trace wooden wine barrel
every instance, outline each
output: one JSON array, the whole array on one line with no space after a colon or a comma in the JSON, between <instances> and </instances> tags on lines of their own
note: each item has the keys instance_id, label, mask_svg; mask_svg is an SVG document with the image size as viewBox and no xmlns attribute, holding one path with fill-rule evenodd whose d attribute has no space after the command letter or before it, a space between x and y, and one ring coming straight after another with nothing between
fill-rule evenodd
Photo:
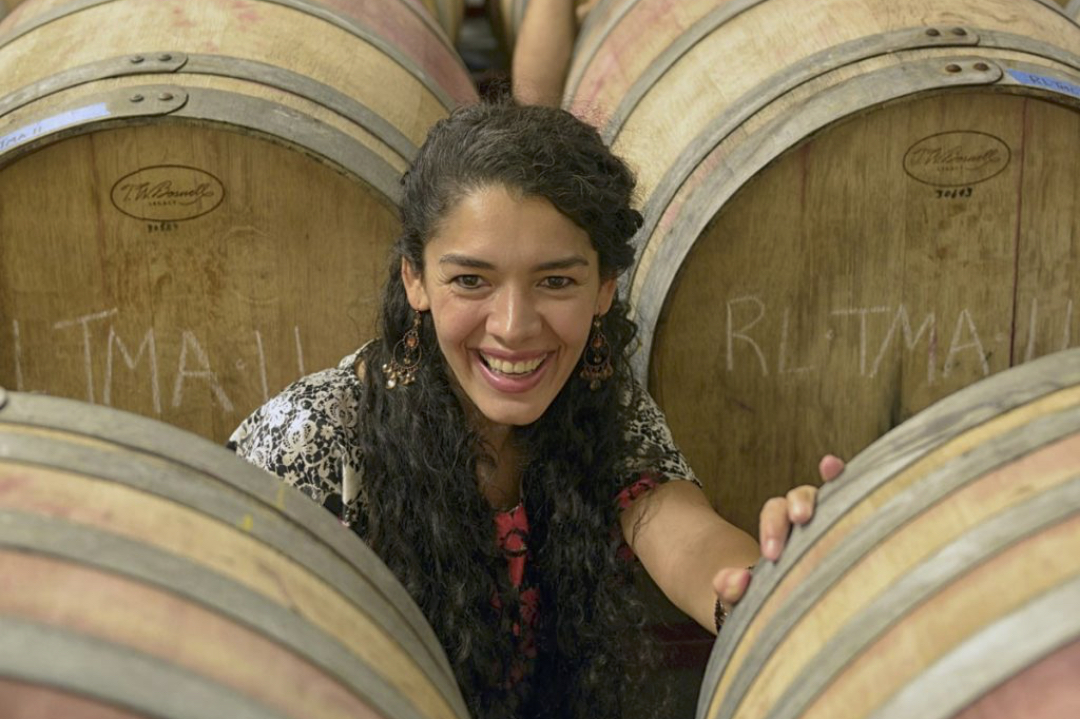
<instances>
[{"instance_id":1,"label":"wooden wine barrel","mask_svg":"<svg viewBox=\"0 0 1080 719\"><path fill-rule=\"evenodd\" d=\"M1080 349L1046 356L972 385L939 402L885 435L850 462L840 479L822 490L814 520L795 531L780 561L758 566L747 592L718 637L701 690L698 718L919 719L1074 716L1080 704L1080 557L1075 550L1080 544Z\"/></svg>"},{"instance_id":2,"label":"wooden wine barrel","mask_svg":"<svg viewBox=\"0 0 1080 719\"><path fill-rule=\"evenodd\" d=\"M385 275L385 252L398 231L397 200L401 175L431 125L457 105L477 100L475 90L459 57L425 11L404 0L250 0L228 3L205 0L28 0L7 18L0 46L0 383L16 390L39 391L137 411L222 442L248 413L301 374L332 365L373 334L377 290Z\"/></svg>"},{"instance_id":3,"label":"wooden wine barrel","mask_svg":"<svg viewBox=\"0 0 1080 719\"><path fill-rule=\"evenodd\" d=\"M756 531L758 513L765 499L816 477L816 460L827 451L850 457L884 432L949 393L1009 366L1070 346L1080 337L1080 276L1071 269L1080 250L1077 152L1080 147L1080 29L1054 6L1037 0L828 0L811 4L797 0L604 0L585 23L568 80L565 106L594 122L638 173L645 221L638 260L626 284L644 344L637 367L668 416L673 433L719 510L748 531Z\"/></svg>"},{"instance_id":4,"label":"wooden wine barrel","mask_svg":"<svg viewBox=\"0 0 1080 719\"><path fill-rule=\"evenodd\" d=\"M304 495L218 446L182 430L151 419L67 399L0 391L0 703L9 715L83 717L111 716L169 718L205 717L466 718L467 712L443 650L419 610L382 562L357 537Z\"/></svg>"},{"instance_id":5,"label":"wooden wine barrel","mask_svg":"<svg viewBox=\"0 0 1080 719\"><path fill-rule=\"evenodd\" d=\"M1066 0L1063 4L1065 14L1075 21L1080 21L1080 0Z\"/></svg>"}]
</instances>

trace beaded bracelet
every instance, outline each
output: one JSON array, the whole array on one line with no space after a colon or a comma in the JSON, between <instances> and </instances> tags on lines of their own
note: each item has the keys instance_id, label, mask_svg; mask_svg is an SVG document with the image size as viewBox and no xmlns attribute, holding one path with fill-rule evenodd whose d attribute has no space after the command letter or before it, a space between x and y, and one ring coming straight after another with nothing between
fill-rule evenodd
<instances>
[{"instance_id":1,"label":"beaded bracelet","mask_svg":"<svg viewBox=\"0 0 1080 719\"><path fill-rule=\"evenodd\" d=\"M728 611L724 606L721 599L718 597L715 604L714 618L716 628L716 632L718 635L728 615Z\"/></svg>"}]
</instances>

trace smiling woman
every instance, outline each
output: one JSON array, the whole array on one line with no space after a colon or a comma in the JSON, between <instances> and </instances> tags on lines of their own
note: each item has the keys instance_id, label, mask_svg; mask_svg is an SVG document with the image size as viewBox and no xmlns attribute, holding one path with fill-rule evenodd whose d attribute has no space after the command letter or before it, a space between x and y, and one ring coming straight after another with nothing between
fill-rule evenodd
<instances>
[{"instance_id":1,"label":"smiling woman","mask_svg":"<svg viewBox=\"0 0 1080 719\"><path fill-rule=\"evenodd\" d=\"M741 597L758 550L751 538L713 513L651 398L631 379L628 358L636 331L617 292L617 277L633 263L632 238L642 219L631 206L635 179L590 126L559 109L495 104L464 107L434 126L403 179L401 233L391 252L380 312L381 335L333 368L302 379L248 418L232 436L238 454L280 476L334 513L373 548L419 604L446 651L474 717L621 717L634 682L643 683L653 667L632 576L634 555L679 608L713 631L725 605ZM804 521L811 515L815 490L807 486L769 505L762 516L762 537L768 558L777 557L792 520Z\"/></svg>"},{"instance_id":2,"label":"smiling woman","mask_svg":"<svg viewBox=\"0 0 1080 719\"><path fill-rule=\"evenodd\" d=\"M404 260L401 268L411 306L418 311L431 311L441 351L451 370L458 390L491 422L489 441L498 446L508 433L498 426L528 425L540 417L570 377L586 345L593 318L606 314L614 297L615 277L601 277L598 254L592 247L587 233L543 198L523 198L498 185L473 191L450 212L437 235L424 249L425 274Z\"/></svg>"}]
</instances>

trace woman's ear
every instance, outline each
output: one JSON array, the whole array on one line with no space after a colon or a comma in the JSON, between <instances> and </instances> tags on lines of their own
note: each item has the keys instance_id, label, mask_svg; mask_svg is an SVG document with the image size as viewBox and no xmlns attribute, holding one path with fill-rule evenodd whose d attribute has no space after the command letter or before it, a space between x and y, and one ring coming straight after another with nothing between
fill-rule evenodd
<instances>
[{"instance_id":1,"label":"woman's ear","mask_svg":"<svg viewBox=\"0 0 1080 719\"><path fill-rule=\"evenodd\" d=\"M426 311L430 309L430 301L424 287L422 273L404 256L401 261L401 276L410 305L417 311Z\"/></svg>"},{"instance_id":2,"label":"woman's ear","mask_svg":"<svg viewBox=\"0 0 1080 719\"><path fill-rule=\"evenodd\" d=\"M616 276L611 278L602 280L600 285L595 315L603 315L607 313L612 305L616 290L618 280Z\"/></svg>"}]
</instances>

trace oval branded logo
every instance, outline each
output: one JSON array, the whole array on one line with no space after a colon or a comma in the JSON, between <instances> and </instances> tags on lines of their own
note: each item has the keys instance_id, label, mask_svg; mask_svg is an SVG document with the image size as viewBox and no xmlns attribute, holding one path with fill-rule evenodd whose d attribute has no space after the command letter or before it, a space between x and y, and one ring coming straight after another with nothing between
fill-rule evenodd
<instances>
[{"instance_id":1,"label":"oval branded logo","mask_svg":"<svg viewBox=\"0 0 1080 719\"><path fill-rule=\"evenodd\" d=\"M910 177L925 184L944 187L958 187L974 185L988 180L1004 171L1011 160L1011 150L1005 142L990 134L974 131L954 131L932 135L921 140L910 147L904 156L904 169Z\"/></svg>"},{"instance_id":2,"label":"oval branded logo","mask_svg":"<svg viewBox=\"0 0 1080 719\"><path fill-rule=\"evenodd\" d=\"M144 168L123 177L114 184L111 193L112 204L121 212L136 219L158 222L190 220L210 213L223 203L225 192L222 183L214 176L197 168L175 165L163 165Z\"/></svg>"}]
</instances>

